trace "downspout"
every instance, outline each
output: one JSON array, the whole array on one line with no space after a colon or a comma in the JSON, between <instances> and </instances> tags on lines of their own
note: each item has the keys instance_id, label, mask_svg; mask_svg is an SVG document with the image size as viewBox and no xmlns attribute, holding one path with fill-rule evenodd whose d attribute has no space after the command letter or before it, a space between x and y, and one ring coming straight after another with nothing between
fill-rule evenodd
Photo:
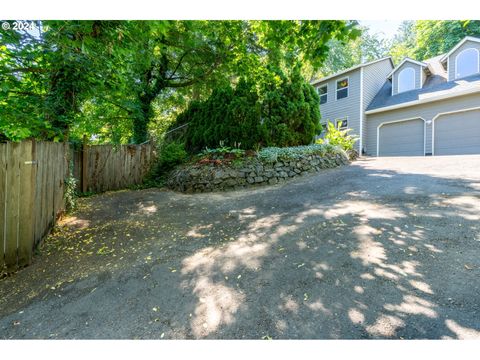
<instances>
[{"instance_id":1,"label":"downspout","mask_svg":"<svg viewBox=\"0 0 480 360\"><path fill-rule=\"evenodd\" d=\"M364 77L364 67L361 67L360 72L360 125L359 138L360 136L359 143L359 154L361 157L363 150L362 152L363 146L363 131L364 111L364 98L363 89L364 83L363 85Z\"/></svg>"}]
</instances>

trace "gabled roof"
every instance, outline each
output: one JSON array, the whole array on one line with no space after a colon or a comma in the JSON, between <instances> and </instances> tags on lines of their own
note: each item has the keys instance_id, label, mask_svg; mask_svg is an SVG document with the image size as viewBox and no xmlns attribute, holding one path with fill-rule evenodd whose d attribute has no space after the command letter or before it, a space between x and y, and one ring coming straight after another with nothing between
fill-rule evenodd
<instances>
[{"instance_id":1,"label":"gabled roof","mask_svg":"<svg viewBox=\"0 0 480 360\"><path fill-rule=\"evenodd\" d=\"M386 57L375 60L365 63L360 64L337 73L324 77L323 78L311 81L311 85L315 85L319 83L323 82L347 73L373 64L379 62L389 59L392 65L392 67L394 66L392 58L389 56L387 57Z\"/></svg>"},{"instance_id":2,"label":"gabled roof","mask_svg":"<svg viewBox=\"0 0 480 360\"><path fill-rule=\"evenodd\" d=\"M480 43L480 39L475 37L469 36L467 36L462 40L454 47L441 58L440 61L442 62L446 61L446 59L462 45L467 41L471 41L475 42Z\"/></svg>"},{"instance_id":3,"label":"gabled roof","mask_svg":"<svg viewBox=\"0 0 480 360\"><path fill-rule=\"evenodd\" d=\"M428 65L427 64L423 62L417 61L408 57L405 57L400 64L395 67L387 76L388 79L406 62L410 62L417 65L424 67L428 67Z\"/></svg>"}]
</instances>

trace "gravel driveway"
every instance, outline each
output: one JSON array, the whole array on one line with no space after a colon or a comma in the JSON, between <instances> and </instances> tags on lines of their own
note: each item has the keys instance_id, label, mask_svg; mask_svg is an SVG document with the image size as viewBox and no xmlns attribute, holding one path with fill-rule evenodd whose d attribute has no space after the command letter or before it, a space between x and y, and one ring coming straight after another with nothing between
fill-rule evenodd
<instances>
[{"instance_id":1,"label":"gravel driveway","mask_svg":"<svg viewBox=\"0 0 480 360\"><path fill-rule=\"evenodd\" d=\"M152 338L161 339L208 338L299 338L303 339L428 338L447 339L480 338L480 156L475 156L361 159L348 166L307 176L282 185L225 193L185 195L157 189L115 192L83 199L75 216L66 218L40 249L32 265L13 276L0 280L0 338Z\"/></svg>"}]
</instances>

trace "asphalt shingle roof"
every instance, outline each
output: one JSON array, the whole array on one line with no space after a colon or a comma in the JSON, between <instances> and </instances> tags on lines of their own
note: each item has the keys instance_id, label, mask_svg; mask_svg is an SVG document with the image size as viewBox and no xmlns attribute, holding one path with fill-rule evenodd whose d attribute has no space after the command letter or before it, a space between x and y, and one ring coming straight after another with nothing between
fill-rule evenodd
<instances>
[{"instance_id":1,"label":"asphalt shingle roof","mask_svg":"<svg viewBox=\"0 0 480 360\"><path fill-rule=\"evenodd\" d=\"M452 81L447 81L447 75L445 70L441 64L439 59L444 55L442 55L429 59L423 61L428 64L428 69L430 73L421 89L412 90L397 94L392 96L392 83L388 79L383 86L366 109L368 111L402 104L420 100L425 100L449 94L453 95L457 92L462 92L474 88L480 89L480 74L478 74Z\"/></svg>"}]
</instances>

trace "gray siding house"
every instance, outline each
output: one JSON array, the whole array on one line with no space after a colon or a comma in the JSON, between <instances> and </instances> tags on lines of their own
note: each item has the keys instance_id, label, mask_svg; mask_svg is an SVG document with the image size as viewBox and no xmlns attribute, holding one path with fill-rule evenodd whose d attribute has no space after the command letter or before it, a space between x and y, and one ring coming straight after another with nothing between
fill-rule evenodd
<instances>
[{"instance_id":1,"label":"gray siding house","mask_svg":"<svg viewBox=\"0 0 480 360\"><path fill-rule=\"evenodd\" d=\"M320 109L323 122L330 120L338 126L351 128L353 134L359 136L356 146L363 154L375 156L414 156L437 155L480 154L480 38L466 37L447 53L421 62L406 57L396 68L389 57L360 65L342 72L314 82L321 99ZM348 93L345 97L345 83L342 79L348 79Z\"/></svg>"},{"instance_id":2,"label":"gray siding house","mask_svg":"<svg viewBox=\"0 0 480 360\"><path fill-rule=\"evenodd\" d=\"M393 63L390 57L389 57L359 65L328 77L319 80L312 83L316 88L320 96L321 123L325 125L327 121L331 121L340 128L348 128L352 129L352 133L360 138L356 145L358 152L362 148L366 138L365 110L369 104L382 87L387 76L393 68Z\"/></svg>"}]
</instances>

